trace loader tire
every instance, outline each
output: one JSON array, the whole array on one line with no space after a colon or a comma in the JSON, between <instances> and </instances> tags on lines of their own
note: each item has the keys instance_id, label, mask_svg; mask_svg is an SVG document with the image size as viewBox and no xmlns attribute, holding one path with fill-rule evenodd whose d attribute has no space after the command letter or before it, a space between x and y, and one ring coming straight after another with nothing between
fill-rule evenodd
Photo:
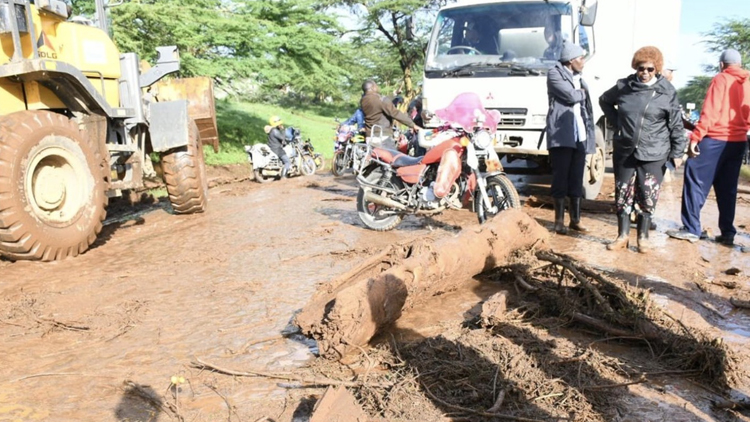
<instances>
[{"instance_id":1,"label":"loader tire","mask_svg":"<svg viewBox=\"0 0 750 422\"><path fill-rule=\"evenodd\" d=\"M189 214L202 212L206 210L208 199L208 183L202 146L197 126L194 121L190 121L188 131L189 140L187 146L173 149L166 152L161 155L164 181L166 185L169 199L175 214Z\"/></svg>"},{"instance_id":2,"label":"loader tire","mask_svg":"<svg viewBox=\"0 0 750 422\"><path fill-rule=\"evenodd\" d=\"M0 255L13 260L33 260L54 261L76 256L87 250L100 232L105 218L108 199L105 193L110 167L95 142L80 131L77 123L58 113L40 110L26 110L0 117Z\"/></svg>"}]
</instances>

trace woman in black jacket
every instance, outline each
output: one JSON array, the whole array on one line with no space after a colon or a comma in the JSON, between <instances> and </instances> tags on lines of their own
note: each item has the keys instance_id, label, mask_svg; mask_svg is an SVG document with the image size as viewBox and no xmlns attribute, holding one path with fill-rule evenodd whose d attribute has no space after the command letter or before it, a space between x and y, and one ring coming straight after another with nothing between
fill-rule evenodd
<instances>
[{"instance_id":1,"label":"woman in black jacket","mask_svg":"<svg viewBox=\"0 0 750 422\"><path fill-rule=\"evenodd\" d=\"M636 73L618 81L616 85L602 94L599 100L600 106L610 125L615 127L613 161L615 177L615 195L618 225L618 237L606 247L611 250L628 248L631 213L636 202L640 208L637 220L638 252L645 253L649 252L648 232L658 199L667 159L671 161L677 169L681 163L686 142L676 90L668 80L660 75L663 64L663 55L657 47L646 46L635 52L631 64Z\"/></svg>"}]
</instances>

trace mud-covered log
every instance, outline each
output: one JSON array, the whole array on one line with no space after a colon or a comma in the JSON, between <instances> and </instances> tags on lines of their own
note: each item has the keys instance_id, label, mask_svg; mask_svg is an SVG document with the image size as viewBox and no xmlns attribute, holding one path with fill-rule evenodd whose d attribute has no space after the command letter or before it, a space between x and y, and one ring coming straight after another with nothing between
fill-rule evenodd
<instances>
[{"instance_id":1,"label":"mud-covered log","mask_svg":"<svg viewBox=\"0 0 750 422\"><path fill-rule=\"evenodd\" d=\"M408 258L390 256L393 266L379 274L369 274L365 277L356 276L346 281L337 280L337 288L331 289L324 285L296 317L295 322L301 329L303 333L316 339L322 356L339 359L358 347L365 345L384 326L394 322L401 316L402 310L416 305L433 295L457 289L461 283L482 272L506 264L510 254L516 250L536 245L540 249L549 232L521 210L507 210L483 225L467 227L455 236L440 239L431 244L424 243L412 245Z\"/></svg>"}]
</instances>

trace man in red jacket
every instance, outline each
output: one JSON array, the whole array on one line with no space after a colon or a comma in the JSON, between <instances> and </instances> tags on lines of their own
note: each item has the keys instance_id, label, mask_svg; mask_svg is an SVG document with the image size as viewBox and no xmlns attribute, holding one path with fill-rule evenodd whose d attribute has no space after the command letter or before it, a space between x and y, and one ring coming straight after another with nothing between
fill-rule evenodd
<instances>
[{"instance_id":1,"label":"man in red jacket","mask_svg":"<svg viewBox=\"0 0 750 422\"><path fill-rule=\"evenodd\" d=\"M741 68L741 57L738 51L730 48L721 53L720 62L721 72L714 77L708 89L699 121L691 134L688 152L689 157L685 169L681 216L684 227L677 231L667 231L668 235L675 238L695 242L701 237L700 212L713 185L719 212L719 227L721 234L716 237L716 241L729 246L733 245L736 232L734 225L738 180L744 151L746 147L748 129L750 125L750 72Z\"/></svg>"}]
</instances>

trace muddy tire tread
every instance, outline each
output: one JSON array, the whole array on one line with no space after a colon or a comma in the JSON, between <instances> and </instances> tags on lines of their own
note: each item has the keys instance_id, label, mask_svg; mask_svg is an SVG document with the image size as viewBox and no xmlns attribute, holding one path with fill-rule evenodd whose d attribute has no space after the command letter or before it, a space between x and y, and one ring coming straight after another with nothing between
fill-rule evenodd
<instances>
[{"instance_id":1,"label":"muddy tire tread","mask_svg":"<svg viewBox=\"0 0 750 422\"><path fill-rule=\"evenodd\" d=\"M109 199L105 193L109 173L107 163L95 142L80 131L77 123L60 114L45 110L27 110L0 117L0 255L13 260L31 260L54 261L77 256L88 249L101 231L106 215L106 208ZM14 190L20 181L14 179L13 169L20 164L14 162L19 154L24 149L27 138L34 135L36 130L47 130L51 128L60 130L64 136L73 135L70 139L77 142L86 156L87 163L94 179L93 203L88 206L95 208L88 224L81 230L84 234L70 244L70 239L46 235L38 227L34 217L23 209L27 206Z\"/></svg>"},{"instance_id":2,"label":"muddy tire tread","mask_svg":"<svg viewBox=\"0 0 750 422\"><path fill-rule=\"evenodd\" d=\"M168 196L173 209L176 214L190 214L204 212L207 206L207 181L203 153L197 126L192 120L189 126L189 146L165 152L162 156L163 179L167 188Z\"/></svg>"}]
</instances>

